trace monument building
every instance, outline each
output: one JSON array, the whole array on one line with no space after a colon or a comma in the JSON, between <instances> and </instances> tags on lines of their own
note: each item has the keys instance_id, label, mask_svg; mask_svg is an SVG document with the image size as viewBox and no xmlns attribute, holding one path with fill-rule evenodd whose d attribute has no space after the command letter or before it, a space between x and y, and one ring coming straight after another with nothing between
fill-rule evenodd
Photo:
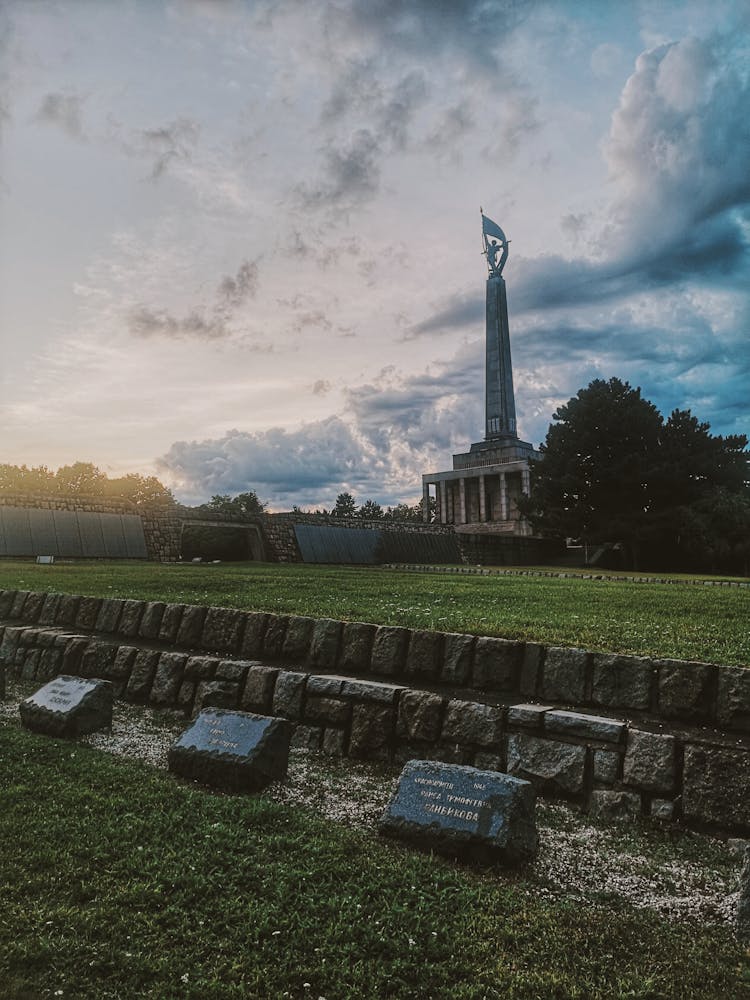
<instances>
[{"instance_id":1,"label":"monument building","mask_svg":"<svg viewBox=\"0 0 750 1000\"><path fill-rule=\"evenodd\" d=\"M482 234L489 273L486 284L485 424L483 441L471 444L469 451L453 455L453 468L449 471L425 474L422 478L424 519L428 520L433 486L436 505L436 521L471 533L492 532L526 535L531 534L531 529L518 510L519 497L529 492L529 462L540 456L530 443L520 440L517 433L506 290L502 272L508 258L509 244L502 229L482 213Z\"/></svg>"}]
</instances>

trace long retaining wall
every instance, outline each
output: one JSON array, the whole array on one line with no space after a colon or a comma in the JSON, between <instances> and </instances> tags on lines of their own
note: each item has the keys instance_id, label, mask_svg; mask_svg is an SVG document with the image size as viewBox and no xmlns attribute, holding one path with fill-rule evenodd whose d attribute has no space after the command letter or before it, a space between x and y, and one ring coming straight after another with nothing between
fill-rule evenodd
<instances>
[{"instance_id":1,"label":"long retaining wall","mask_svg":"<svg viewBox=\"0 0 750 1000\"><path fill-rule=\"evenodd\" d=\"M527 777L541 792L577 801L585 807L608 812L623 810L744 835L750 834L750 669L610 654L485 637L220 608L0 590L0 668L17 677L41 682L62 673L113 680L118 697L193 714L207 704L287 717L296 723L296 744L336 754L401 762L416 757L471 764Z\"/></svg>"}]
</instances>

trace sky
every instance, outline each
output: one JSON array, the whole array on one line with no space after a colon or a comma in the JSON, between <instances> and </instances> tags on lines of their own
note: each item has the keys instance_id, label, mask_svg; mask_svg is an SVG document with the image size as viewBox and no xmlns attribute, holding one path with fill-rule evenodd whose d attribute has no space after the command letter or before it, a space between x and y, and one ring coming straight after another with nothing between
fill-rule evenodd
<instances>
[{"instance_id":1,"label":"sky","mask_svg":"<svg viewBox=\"0 0 750 1000\"><path fill-rule=\"evenodd\" d=\"M628 380L665 413L688 408L718 434L750 433L750 8L744 1L676 2L665 0L318 0L4 0L0 6L0 463L57 466L92 461L111 476L134 472L158 476L186 504L254 489L274 510L331 505L342 490L389 505L421 496L421 474L451 468L451 456L483 437L485 261L481 255L480 205L511 239L506 278L519 435L536 446L543 441L555 409L595 378Z\"/></svg>"}]
</instances>

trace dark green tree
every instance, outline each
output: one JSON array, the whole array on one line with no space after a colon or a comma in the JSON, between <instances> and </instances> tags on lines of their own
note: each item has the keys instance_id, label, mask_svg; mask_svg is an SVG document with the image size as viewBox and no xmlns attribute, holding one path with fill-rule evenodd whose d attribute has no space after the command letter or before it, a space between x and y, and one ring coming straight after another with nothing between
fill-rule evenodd
<instances>
[{"instance_id":1,"label":"dark green tree","mask_svg":"<svg viewBox=\"0 0 750 1000\"><path fill-rule=\"evenodd\" d=\"M260 501L255 491L249 491L238 494L234 498L227 494L221 495L214 495L208 503L202 505L206 510L224 513L250 515L258 515L264 513L268 502Z\"/></svg>"},{"instance_id":2,"label":"dark green tree","mask_svg":"<svg viewBox=\"0 0 750 1000\"><path fill-rule=\"evenodd\" d=\"M531 496L521 502L521 508L536 530L545 535L579 538L588 543L621 542L633 566L652 565L697 569L733 565L742 558L739 536L748 502L746 437L716 437L688 411L674 411L666 423L657 409L627 383L614 378L608 381L596 380L553 414L553 421L541 450L542 458L533 468ZM710 512L720 503L727 516L715 517Z\"/></svg>"},{"instance_id":3,"label":"dark green tree","mask_svg":"<svg viewBox=\"0 0 750 1000\"><path fill-rule=\"evenodd\" d=\"M354 517L357 513L357 505L352 494L346 492L342 492L337 496L335 504L331 511L331 515L337 517Z\"/></svg>"},{"instance_id":4,"label":"dark green tree","mask_svg":"<svg viewBox=\"0 0 750 1000\"><path fill-rule=\"evenodd\" d=\"M371 499L368 499L363 503L359 509L358 514L361 518L373 520L383 519L384 514L382 506L377 502Z\"/></svg>"}]
</instances>

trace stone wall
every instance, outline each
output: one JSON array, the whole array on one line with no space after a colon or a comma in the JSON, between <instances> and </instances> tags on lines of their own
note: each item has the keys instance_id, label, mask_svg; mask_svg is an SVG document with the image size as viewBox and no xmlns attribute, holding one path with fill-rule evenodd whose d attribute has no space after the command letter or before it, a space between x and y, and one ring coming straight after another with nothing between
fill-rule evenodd
<instances>
[{"instance_id":1,"label":"stone wall","mask_svg":"<svg viewBox=\"0 0 750 1000\"><path fill-rule=\"evenodd\" d=\"M750 669L609 654L478 636L218 608L0 590L0 665L15 676L40 682L62 673L111 679L120 698L194 713L207 704L287 717L295 722L297 744L331 753L401 762L413 758L431 758L506 771L530 779L542 793L566 797L592 809L636 811L657 818L748 835L750 831Z\"/></svg>"},{"instance_id":2,"label":"stone wall","mask_svg":"<svg viewBox=\"0 0 750 1000\"><path fill-rule=\"evenodd\" d=\"M262 514L262 523L266 539L273 561L284 562L302 562L302 557L296 539L294 529L295 525L305 525L357 529L367 529L388 532L399 532L453 535L453 527L446 525L427 524L417 521L368 520L360 518L343 518L326 515L291 513Z\"/></svg>"}]
</instances>

